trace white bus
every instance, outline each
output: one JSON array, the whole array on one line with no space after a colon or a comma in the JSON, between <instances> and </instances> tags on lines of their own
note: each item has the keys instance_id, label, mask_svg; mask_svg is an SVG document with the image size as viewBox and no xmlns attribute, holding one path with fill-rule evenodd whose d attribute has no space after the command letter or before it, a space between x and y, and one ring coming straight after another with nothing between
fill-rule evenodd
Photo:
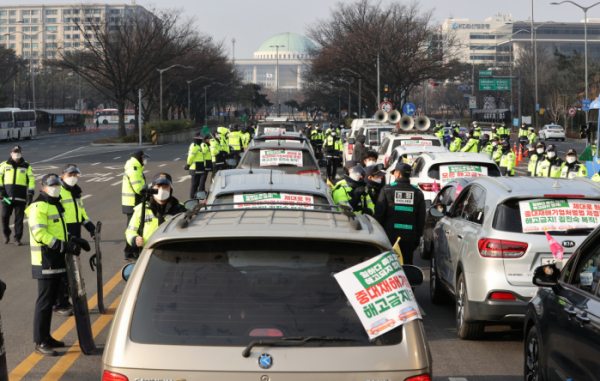
<instances>
[{"instance_id":1,"label":"white bus","mask_svg":"<svg viewBox=\"0 0 600 381\"><path fill-rule=\"evenodd\" d=\"M30 139L36 136L37 132L36 123L36 115L34 110L22 110L18 108L0 108L0 139L5 140L14 139L12 140L26 139Z\"/></svg>"},{"instance_id":2,"label":"white bus","mask_svg":"<svg viewBox=\"0 0 600 381\"><path fill-rule=\"evenodd\" d=\"M100 124L115 124L119 123L119 118L118 109L105 109L101 110L97 110L94 115L95 117L93 123L96 124L97 119ZM125 124L131 124L135 122L135 110L131 109L125 109Z\"/></svg>"}]
</instances>

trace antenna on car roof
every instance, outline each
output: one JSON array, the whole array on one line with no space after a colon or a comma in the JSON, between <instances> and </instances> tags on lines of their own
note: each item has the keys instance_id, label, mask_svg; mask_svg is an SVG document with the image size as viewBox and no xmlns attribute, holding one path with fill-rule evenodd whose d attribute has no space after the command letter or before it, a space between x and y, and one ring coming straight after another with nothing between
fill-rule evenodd
<instances>
[{"instance_id":1,"label":"antenna on car roof","mask_svg":"<svg viewBox=\"0 0 600 381\"><path fill-rule=\"evenodd\" d=\"M561 186L558 180L553 184L553 188L556 189L562 188L561 187Z\"/></svg>"},{"instance_id":2,"label":"antenna on car roof","mask_svg":"<svg viewBox=\"0 0 600 381\"><path fill-rule=\"evenodd\" d=\"M250 166L249 174L253 174L252 167L252 163L251 161Z\"/></svg>"},{"instance_id":3,"label":"antenna on car roof","mask_svg":"<svg viewBox=\"0 0 600 381\"><path fill-rule=\"evenodd\" d=\"M271 170L270 175L270 183L268 184L273 185L272 178L273 170Z\"/></svg>"}]
</instances>

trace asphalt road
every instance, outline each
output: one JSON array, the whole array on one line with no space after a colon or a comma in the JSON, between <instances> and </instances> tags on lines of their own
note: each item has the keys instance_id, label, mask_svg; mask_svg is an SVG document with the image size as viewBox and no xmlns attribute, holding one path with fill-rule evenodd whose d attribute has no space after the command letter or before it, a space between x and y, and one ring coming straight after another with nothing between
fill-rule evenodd
<instances>
[{"instance_id":1,"label":"asphalt road","mask_svg":"<svg viewBox=\"0 0 600 381\"><path fill-rule=\"evenodd\" d=\"M105 306L109 307L106 315L99 315L96 305L96 273L92 272L87 262L92 252L82 254L83 273L91 312L91 318L98 352L91 356L82 355L76 342L77 338L73 318L53 317L52 331L54 338L66 341L66 348L60 349L57 357L43 357L33 353L34 345L32 341L33 310L37 294L37 282L31 278L29 239L26 225L22 248L9 245L0 245L0 279L7 283L8 288L0 307L11 381L26 380L87 380L100 378L101 358L112 318L124 285L120 277L120 270L124 263L123 258L125 218L121 211L121 182L124 164L136 147L128 146L91 147L89 143L94 139L114 135L117 131L113 128L94 133L43 137L36 140L19 142L23 149L23 157L31 163L37 180L46 173L59 172L65 163L76 163L84 175L77 184L82 187L86 209L91 221L103 221L102 244L104 262ZM456 335L454 318L455 304L436 306L430 304L428 290L428 263L418 259L416 264L424 268L427 279L424 285L416 290L417 299L425 313L424 322L433 357L435 379L456 381L473 380L522 380L523 368L523 339L521 331L502 326L488 327L483 341L462 341ZM183 202L188 198L189 177L183 169L188 147L187 143L143 148L151 157L145 171L147 178L160 171L167 171L174 177L174 196ZM584 149L581 143L559 142L557 146L561 157L572 146L580 152ZM8 157L9 148L16 143L0 143L0 152ZM518 173L527 166L523 165L516 171ZM36 192L40 190L38 181Z\"/></svg>"}]
</instances>

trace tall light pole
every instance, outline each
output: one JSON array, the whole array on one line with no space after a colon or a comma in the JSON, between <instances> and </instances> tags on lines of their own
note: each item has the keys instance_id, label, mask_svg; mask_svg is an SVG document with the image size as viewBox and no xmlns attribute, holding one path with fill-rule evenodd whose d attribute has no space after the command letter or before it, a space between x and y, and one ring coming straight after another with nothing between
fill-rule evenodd
<instances>
[{"instance_id":1,"label":"tall light pole","mask_svg":"<svg viewBox=\"0 0 600 381\"><path fill-rule=\"evenodd\" d=\"M277 114L278 118L280 116L279 95L279 68L278 59L279 61L278 53L278 49L281 47L285 47L285 45L270 45L271 48L275 47L276 49L276 100Z\"/></svg>"},{"instance_id":2,"label":"tall light pole","mask_svg":"<svg viewBox=\"0 0 600 381\"><path fill-rule=\"evenodd\" d=\"M341 79L339 79L343 82L347 83L349 86L349 93L348 110L348 116L349 118L353 117L351 115L351 82Z\"/></svg>"},{"instance_id":3,"label":"tall light pole","mask_svg":"<svg viewBox=\"0 0 600 381\"><path fill-rule=\"evenodd\" d=\"M379 108L381 103L380 98L380 54L378 50L377 55L377 108Z\"/></svg>"},{"instance_id":4,"label":"tall light pole","mask_svg":"<svg viewBox=\"0 0 600 381\"><path fill-rule=\"evenodd\" d=\"M552 1L551 5L559 5L565 3L570 3L578 7L584 11L584 48L585 70L585 95L586 99L589 99L588 94L588 70L587 35L587 11L592 8L600 4L600 1L588 7L584 7L570 0L566 0L559 3L553 2ZM587 112L586 114L586 123L587 121Z\"/></svg>"},{"instance_id":5,"label":"tall light pole","mask_svg":"<svg viewBox=\"0 0 600 381\"><path fill-rule=\"evenodd\" d=\"M194 69L193 67L176 64L164 69L157 69L158 72L159 70L160 76L160 103L159 120L162 120L163 104L163 97L162 78L162 73L171 69L171 68L178 67L189 69Z\"/></svg>"},{"instance_id":6,"label":"tall light pole","mask_svg":"<svg viewBox=\"0 0 600 381\"><path fill-rule=\"evenodd\" d=\"M232 50L232 60L234 66L235 64L235 46L236 40L235 38L231 38L233 39L231 40L233 49Z\"/></svg>"},{"instance_id":7,"label":"tall light pole","mask_svg":"<svg viewBox=\"0 0 600 381\"><path fill-rule=\"evenodd\" d=\"M190 121L191 119L191 104L190 85L191 83L199 79L206 79L211 80L213 79L201 76L192 80L188 80L186 81L188 85L188 111Z\"/></svg>"},{"instance_id":8,"label":"tall light pole","mask_svg":"<svg viewBox=\"0 0 600 381\"><path fill-rule=\"evenodd\" d=\"M205 87L204 85L205 97L205 121L204 126L207 126L207 88L211 86L210 85L206 85Z\"/></svg>"}]
</instances>

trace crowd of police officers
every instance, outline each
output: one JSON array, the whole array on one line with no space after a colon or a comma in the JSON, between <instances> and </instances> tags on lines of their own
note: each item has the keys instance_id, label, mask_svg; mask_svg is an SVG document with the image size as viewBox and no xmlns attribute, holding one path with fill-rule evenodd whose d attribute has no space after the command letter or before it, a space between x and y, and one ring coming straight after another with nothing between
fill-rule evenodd
<instances>
[{"instance_id":1,"label":"crowd of police officers","mask_svg":"<svg viewBox=\"0 0 600 381\"><path fill-rule=\"evenodd\" d=\"M12 147L9 159L0 164L0 196L2 200L2 224L5 244L10 244L10 217L14 214L14 245L21 246L24 215L28 217L33 278L38 281L38 296L35 307L33 333L36 352L42 355L57 355L55 348L64 347L64 343L51 337L50 332L52 314L67 316L73 315L73 307L69 300L68 283L66 272L65 254L80 256L81 250L90 251L89 243L82 236L82 227L95 239L95 227L88 216L82 201L82 189L76 184L81 172L75 164L66 164L60 173L49 173L42 177L39 195L34 201L35 179L31 166L22 156L22 148L17 145ZM336 205L351 207L355 213L371 215L382 225L392 244L398 243L406 264L412 264L412 256L422 235L425 221L425 204L422 191L410 184L411 165L401 162L393 169L393 183L385 184L385 174L377 164L378 153L365 148L365 136L357 136L352 159L345 162L343 178L335 184L337 168L341 162L343 124L337 127L330 125L324 132L319 125L308 124L300 130L310 142L319 160L327 159L327 176L331 186L333 200ZM148 185L143 171L150 157L142 151L135 151L125 164L122 185L122 211L127 219L125 261L135 260L146 242L164 221L186 209L173 195L172 177L167 173L157 173ZM199 191L204 191L210 172L214 176L219 170L229 168L228 159L239 159L256 132L254 124L248 127L218 127L214 133L195 135L188 151L187 163L184 168L191 176L190 198L194 198ZM510 148L510 131L503 125L498 128L492 125L490 137L474 122L463 145L458 125L451 126L452 140L449 151L484 152L498 163L503 176L514 176L515 154ZM529 145L528 175L560 178L587 177L585 165L579 162L574 148L568 151L565 160L559 158L554 145L545 146L543 142L536 143L535 131L523 125L519 131L518 138ZM433 132L443 140L444 131L442 126L437 126ZM595 174L591 179L600 182L600 174Z\"/></svg>"}]
</instances>

